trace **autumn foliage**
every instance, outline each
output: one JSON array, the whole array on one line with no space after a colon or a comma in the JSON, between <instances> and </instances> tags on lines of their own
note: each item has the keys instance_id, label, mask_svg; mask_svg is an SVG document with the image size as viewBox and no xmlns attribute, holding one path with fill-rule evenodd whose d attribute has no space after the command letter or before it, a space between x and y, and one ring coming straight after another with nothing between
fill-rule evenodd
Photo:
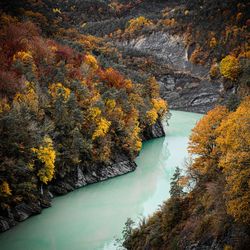
<instances>
[{"instance_id":1,"label":"autumn foliage","mask_svg":"<svg viewBox=\"0 0 250 250\"><path fill-rule=\"evenodd\" d=\"M221 154L219 161L219 165L222 169L226 179L225 196L226 204L228 213L234 217L238 221L246 223L250 223L250 206L249 202L250 198L250 170L249 166L250 160L250 99L248 96L240 105L235 112L229 114L227 118L223 120L217 131L219 135L216 140Z\"/></svg>"},{"instance_id":2,"label":"autumn foliage","mask_svg":"<svg viewBox=\"0 0 250 250\"><path fill-rule=\"evenodd\" d=\"M128 25L127 32L133 33L132 32L140 30L145 27L151 26L153 23L148 19L142 16L138 17L134 19L131 19L128 23Z\"/></svg>"},{"instance_id":3,"label":"autumn foliage","mask_svg":"<svg viewBox=\"0 0 250 250\"><path fill-rule=\"evenodd\" d=\"M222 60L220 64L220 71L222 75L223 76L228 79L232 80L236 80L240 72L240 66L239 62L237 58L231 55L229 55L222 59Z\"/></svg>"},{"instance_id":4,"label":"autumn foliage","mask_svg":"<svg viewBox=\"0 0 250 250\"><path fill-rule=\"evenodd\" d=\"M39 178L42 182L46 184L50 181L51 181L54 175L55 170L55 165L56 153L53 147L52 141L50 137L45 137L43 141L43 145L38 148L39 149L33 148L31 149L36 155L38 159L43 165L39 170L37 174Z\"/></svg>"},{"instance_id":5,"label":"autumn foliage","mask_svg":"<svg viewBox=\"0 0 250 250\"><path fill-rule=\"evenodd\" d=\"M198 241L205 245L208 239L218 243L223 238L222 249L245 249L249 242L249 237L244 229L249 227L250 221L250 209L249 205L250 193L250 172L249 168L250 158L250 100L248 96L241 103L235 111L229 111L225 106L218 106L203 116L192 131L189 143L189 151L194 158L187 162L187 168L185 174L177 167L170 184L170 191L171 197L153 214L149 217L145 219L136 227L132 227L132 221L127 221L124 228L123 240L123 246L127 249L142 249L146 248L159 249L184 249L183 247ZM239 231L231 233L232 228L237 228ZM227 236L226 240L224 237L225 233Z\"/></svg>"},{"instance_id":6,"label":"autumn foliage","mask_svg":"<svg viewBox=\"0 0 250 250\"><path fill-rule=\"evenodd\" d=\"M107 68L107 69L100 71L99 75L100 75L101 80L105 83L110 87L114 87L118 89L124 88L128 90L132 88L132 83L130 80L126 79L117 71L112 68Z\"/></svg>"},{"instance_id":7,"label":"autumn foliage","mask_svg":"<svg viewBox=\"0 0 250 250\"><path fill-rule=\"evenodd\" d=\"M21 22L16 19L6 15L1 17L1 21L4 25L0 33L0 57L2 64L0 73L0 187L1 209L17 205L21 202L37 202L40 198L40 190L48 191L48 185L54 186L58 179L71 178L76 174L78 168L91 172L92 167L96 169L101 168L115 161L117 153L124 154L132 160L137 156L142 146L142 134L144 129L155 124L159 120L168 112L167 104L159 97L158 83L154 80L149 91L144 91L143 86L148 84L144 82L135 84L123 74L111 67L104 68L92 51L99 48L104 53L111 53L103 48L97 47L99 40L95 38L83 36L75 31L64 32L76 37L74 41L79 47L70 46L42 36L41 31L36 25L29 21ZM53 15L62 15L59 9L53 9ZM149 110L154 110L156 116L152 119L149 115ZM34 18L39 16L29 12L28 16ZM61 36L66 36L63 31Z\"/></svg>"},{"instance_id":8,"label":"autumn foliage","mask_svg":"<svg viewBox=\"0 0 250 250\"><path fill-rule=\"evenodd\" d=\"M189 151L194 154L199 156L194 159L194 163L191 165L190 170L194 176L196 176L198 181L204 181L204 177L218 178L216 174L220 173L225 179L224 196L225 204L228 214L233 216L235 220L244 223L250 223L249 205L250 191L249 178L250 174L249 170L250 152L250 132L250 115L249 110L250 100L248 96L240 105L236 111L230 113L225 107L218 107L211 111L201 119L194 129L190 139Z\"/></svg>"},{"instance_id":9,"label":"autumn foliage","mask_svg":"<svg viewBox=\"0 0 250 250\"><path fill-rule=\"evenodd\" d=\"M192 171L198 175L204 175L213 170L217 163L218 159L218 153L219 155L218 149L216 145L216 139L218 135L216 128L220 125L221 121L228 115L228 111L224 106L219 106L214 109L210 111L200 120L192 131L192 135L190 137L189 148L189 152L193 154L200 156L195 158L194 162L192 166Z\"/></svg>"}]
</instances>

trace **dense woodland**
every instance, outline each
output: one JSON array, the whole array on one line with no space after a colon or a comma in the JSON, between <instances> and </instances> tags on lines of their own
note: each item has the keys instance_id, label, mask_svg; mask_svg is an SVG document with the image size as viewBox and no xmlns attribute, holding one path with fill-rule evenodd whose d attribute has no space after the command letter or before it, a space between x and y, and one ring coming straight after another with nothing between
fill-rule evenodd
<instances>
[{"instance_id":1,"label":"dense woodland","mask_svg":"<svg viewBox=\"0 0 250 250\"><path fill-rule=\"evenodd\" d=\"M91 172L100 165L104 166L115 160L116 154L121 152L125 154L132 160L137 156L141 148L143 131L154 124L165 115L168 109L166 103L159 96L159 86L154 78L150 78L142 83L134 83L112 67L103 67L94 54L94 50L104 50L104 53L113 53L107 48L103 48L96 43L97 38L76 33L76 38L64 37L63 30L59 35L55 33L51 36L44 33L41 28L47 17L41 13L25 10L20 16L2 12L1 17L2 28L0 36L1 50L0 93L1 97L0 110L0 184L1 215L7 215L12 208L22 203L32 203L41 202L43 206L47 206L41 196L48 191L48 186L76 171L79 165L84 172ZM56 18L60 10L51 8L51 12ZM37 2L38 6L43 6L41 2Z\"/></svg>"},{"instance_id":2,"label":"dense woodland","mask_svg":"<svg viewBox=\"0 0 250 250\"><path fill-rule=\"evenodd\" d=\"M198 249L203 246L211 249L212 244L219 249L245 249L249 246L250 224L250 169L250 98L250 66L249 33L250 21L248 1L186 0L172 1L148 0L126 1L121 0L103 1L71 0L73 1L31 0L11 1L3 0L0 4L0 63L0 216L8 217L13 208L23 203L32 204L38 203L43 207L49 206L44 197L58 181L66 178L77 171L79 167L86 173L115 161L116 155L122 152L132 160L139 154L146 130L168 115L168 104L160 97L159 86L155 78L163 72L170 71L169 67L150 55L150 51L140 52L116 47L117 43L158 32L182 35L185 39L189 61L209 69L209 78L222 81L223 91L234 89L232 98L226 100L226 106L218 106L205 115L193 130L189 145L190 154L197 156L187 164L187 172L183 173L177 168L171 186L171 198L152 216L142 221L136 229L128 219L124 233L124 247L128 249L188 249L193 243Z\"/></svg>"}]
</instances>

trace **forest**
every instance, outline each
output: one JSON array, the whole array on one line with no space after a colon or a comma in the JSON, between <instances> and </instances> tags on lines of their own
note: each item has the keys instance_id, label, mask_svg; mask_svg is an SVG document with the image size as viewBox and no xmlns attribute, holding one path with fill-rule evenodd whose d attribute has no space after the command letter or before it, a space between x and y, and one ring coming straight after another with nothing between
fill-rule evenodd
<instances>
[{"instance_id":1,"label":"forest","mask_svg":"<svg viewBox=\"0 0 250 250\"><path fill-rule=\"evenodd\" d=\"M144 141L165 135L161 123L170 119L170 109L204 113L203 118L194 127L190 136L188 149L190 156L184 171L177 167L171 183L170 198L153 214L136 225L130 218L125 225L122 246L127 249L221 249L226 250L247 249L250 244L250 59L249 37L250 19L248 1L188 0L169 1L157 0L152 1L146 0L127 1L121 0L92 1L86 0L57 1L47 0L2 0L0 4L0 153L0 232L6 231L31 215L41 213L42 209L51 206L52 197L68 193L79 187L78 181L79 173L87 178L85 185L107 179L101 174L121 162L128 162L134 166L129 171L135 170L135 159L140 153ZM163 40L165 33L171 38L164 46L173 46L173 55L164 58L162 45L154 40ZM179 69L175 68L182 58L178 54L182 48L186 62ZM145 41L158 44L146 46Z\"/></svg>"},{"instance_id":2,"label":"forest","mask_svg":"<svg viewBox=\"0 0 250 250\"><path fill-rule=\"evenodd\" d=\"M62 42L64 34L49 36L44 34L40 27L32 19L39 20L41 27L47 18L38 12L27 11L21 10L26 14L19 16L14 16L4 12L1 15L1 24L3 28L0 35L1 51L0 91L1 95L0 112L0 148L0 199L1 203L0 214L7 217L12 213L14 218L6 219L15 225L15 220L23 219L14 209L24 203L32 207L35 213L39 213L42 207L50 206L50 192L61 194L73 190L72 178L80 167L84 174L88 173L116 161L117 154L123 154L132 160L137 156L141 148L144 131L163 117L168 111L167 103L160 98L158 85L154 77L150 77L141 83L135 83L114 68L101 65L93 51L104 50L104 54L110 48L103 48L96 43L97 38L76 33L76 38L66 41L74 45L67 45ZM64 180L67 184L64 191L59 192L55 187L59 180ZM56 17L59 10L51 9ZM41 1L38 6L42 5Z\"/></svg>"}]
</instances>

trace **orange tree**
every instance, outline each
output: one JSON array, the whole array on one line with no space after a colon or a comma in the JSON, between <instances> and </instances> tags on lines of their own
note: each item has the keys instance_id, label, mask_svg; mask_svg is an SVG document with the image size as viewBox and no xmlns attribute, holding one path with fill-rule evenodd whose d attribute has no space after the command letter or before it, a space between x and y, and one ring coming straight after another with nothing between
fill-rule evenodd
<instances>
[{"instance_id":1,"label":"orange tree","mask_svg":"<svg viewBox=\"0 0 250 250\"><path fill-rule=\"evenodd\" d=\"M236 220L246 223L250 223L250 147L250 97L247 97L240 105L235 112L230 113L227 118L223 120L221 124L216 131L219 135L216 141L221 153L219 165L221 167L226 178L226 188L225 195L227 210Z\"/></svg>"}]
</instances>

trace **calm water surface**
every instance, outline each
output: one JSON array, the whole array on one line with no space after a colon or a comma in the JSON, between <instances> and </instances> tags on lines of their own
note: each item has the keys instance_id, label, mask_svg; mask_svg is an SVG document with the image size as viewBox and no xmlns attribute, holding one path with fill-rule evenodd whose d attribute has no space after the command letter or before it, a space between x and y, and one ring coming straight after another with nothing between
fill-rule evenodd
<instances>
[{"instance_id":1,"label":"calm water surface","mask_svg":"<svg viewBox=\"0 0 250 250\"><path fill-rule=\"evenodd\" d=\"M198 114L176 111L172 111L172 116L166 129L166 138L154 139L144 143L142 150L136 161L138 168L132 173L79 189L65 196L54 198L52 208L43 210L42 214L32 217L10 230L0 235L0 250L108 250L117 249L114 245L114 239L120 237L122 229L128 217L137 220L141 216L146 216L155 211L161 203L169 197L170 179L176 166L183 167L184 160L187 155L187 145L189 133L195 124L202 116Z\"/></svg>"}]
</instances>

